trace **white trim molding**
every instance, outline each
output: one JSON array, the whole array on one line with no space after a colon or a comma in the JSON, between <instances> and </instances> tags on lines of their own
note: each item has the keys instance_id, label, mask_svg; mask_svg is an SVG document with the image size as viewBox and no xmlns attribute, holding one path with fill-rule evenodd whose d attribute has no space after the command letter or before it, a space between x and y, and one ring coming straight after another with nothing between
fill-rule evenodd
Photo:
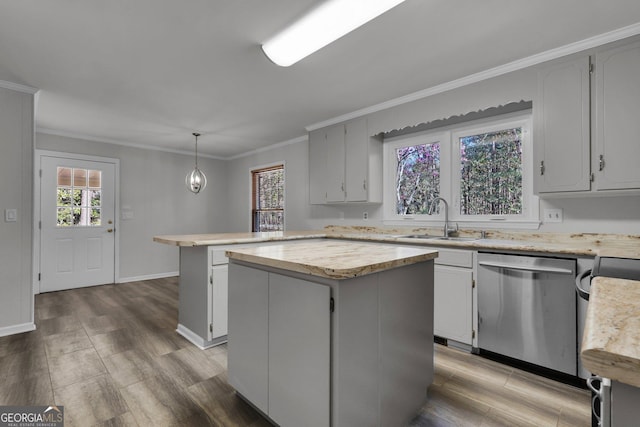
<instances>
[{"instance_id":1,"label":"white trim molding","mask_svg":"<svg viewBox=\"0 0 640 427\"><path fill-rule=\"evenodd\" d=\"M4 327L0 327L0 337L17 334L36 330L36 325L32 322L26 323L15 325Z\"/></svg>"},{"instance_id":2,"label":"white trim molding","mask_svg":"<svg viewBox=\"0 0 640 427\"><path fill-rule=\"evenodd\" d=\"M3 88L30 94L36 94L39 90L39 89L29 86L2 80L0 80L0 88Z\"/></svg>"},{"instance_id":3,"label":"white trim molding","mask_svg":"<svg viewBox=\"0 0 640 427\"><path fill-rule=\"evenodd\" d=\"M116 283L125 283L142 281L172 277L180 276L178 271L173 272L169 272L152 274L146 275L126 277L122 277L118 279Z\"/></svg>"},{"instance_id":4,"label":"white trim molding","mask_svg":"<svg viewBox=\"0 0 640 427\"><path fill-rule=\"evenodd\" d=\"M176 331L178 334L182 336L200 349L204 350L227 342L227 335L222 336L209 341L203 339L188 328L181 324L178 324Z\"/></svg>"},{"instance_id":5,"label":"white trim molding","mask_svg":"<svg viewBox=\"0 0 640 427\"><path fill-rule=\"evenodd\" d=\"M146 150L165 152L190 156L193 156L193 151L180 150L144 144L132 143L120 140L105 138L89 135L65 131L40 127L36 127L36 133L45 134L95 142L104 143ZM220 160L227 160L222 157L205 154L198 152L199 157L203 157Z\"/></svg>"}]
</instances>

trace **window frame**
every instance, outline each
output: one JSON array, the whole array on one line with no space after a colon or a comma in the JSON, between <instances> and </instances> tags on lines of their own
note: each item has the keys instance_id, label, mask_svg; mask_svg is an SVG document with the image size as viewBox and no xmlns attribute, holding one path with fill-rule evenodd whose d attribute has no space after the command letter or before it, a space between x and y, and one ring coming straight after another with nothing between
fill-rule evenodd
<instances>
[{"instance_id":1,"label":"window frame","mask_svg":"<svg viewBox=\"0 0 640 427\"><path fill-rule=\"evenodd\" d=\"M445 176L450 176L450 162L445 160L450 157L450 133L446 131L412 133L410 134L389 139L384 141L384 168L383 203L384 219L394 221L444 219L444 210L440 209L437 213L432 215L416 214L401 215L396 213L396 199L395 195L397 163L396 158L396 149L410 146L440 143L440 196L446 195L450 193L450 180L442 178Z\"/></svg>"},{"instance_id":2,"label":"window frame","mask_svg":"<svg viewBox=\"0 0 640 427\"><path fill-rule=\"evenodd\" d=\"M251 232L265 232L267 231L256 230L256 225L255 221L257 212L282 212L282 230L277 231L284 231L286 226L286 217L285 213L286 209L286 173L285 162L283 161L268 165L256 167L252 167L250 170L250 186L251 190L250 195L251 199L250 206L250 227ZM256 175L260 173L275 170L279 170L282 169L283 179L282 189L283 195L283 209L256 209L257 192L256 183ZM274 230L266 230L269 231L276 231Z\"/></svg>"},{"instance_id":3,"label":"window frame","mask_svg":"<svg viewBox=\"0 0 640 427\"><path fill-rule=\"evenodd\" d=\"M458 223L461 227L476 228L512 228L535 229L539 228L539 199L533 192L533 153L532 112L528 111L508 114L487 118L392 138L384 141L384 167L383 224L388 225L407 225L408 223L426 226L442 226L444 218L444 209L440 208L439 213L431 215L400 215L395 212L395 176L397 164L395 156L395 149L402 146L417 145L429 140L440 139L440 194L449 204L449 220ZM459 138L483 133L487 133L516 127L522 127L522 178L523 210L520 215L461 215L460 210L460 200L461 196L460 185L460 157Z\"/></svg>"}]
</instances>

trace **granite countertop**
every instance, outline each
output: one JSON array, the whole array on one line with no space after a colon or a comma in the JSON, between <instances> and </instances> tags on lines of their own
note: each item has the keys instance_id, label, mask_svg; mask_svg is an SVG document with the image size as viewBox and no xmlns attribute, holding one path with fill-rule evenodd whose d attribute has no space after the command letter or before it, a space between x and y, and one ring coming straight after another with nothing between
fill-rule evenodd
<instances>
[{"instance_id":1,"label":"granite countertop","mask_svg":"<svg viewBox=\"0 0 640 427\"><path fill-rule=\"evenodd\" d=\"M323 238L327 236L325 231L274 231L272 232L253 232L231 233L194 234L190 235L164 235L156 236L152 239L156 242L176 246L185 246L189 247L198 246L209 246L233 244L248 243L256 243L270 241L282 241L317 238Z\"/></svg>"},{"instance_id":2,"label":"granite countertop","mask_svg":"<svg viewBox=\"0 0 640 427\"><path fill-rule=\"evenodd\" d=\"M327 226L324 230L286 231L254 233L227 233L155 236L153 241L176 246L207 246L321 238L342 239L354 241L393 243L418 246L462 248L478 250L499 250L583 256L613 256L640 259L640 236L590 233L557 233L488 231L485 238L480 238L480 231L463 231L458 234L462 237L472 237L478 240L439 240L406 238L407 235L418 234L441 235L441 229L427 228L394 228L347 226Z\"/></svg>"},{"instance_id":3,"label":"granite countertop","mask_svg":"<svg viewBox=\"0 0 640 427\"><path fill-rule=\"evenodd\" d=\"M640 387L640 281L627 280L604 277L597 277L592 280L581 353L581 358L584 364L592 373L628 384L633 386Z\"/></svg>"},{"instance_id":4,"label":"granite countertop","mask_svg":"<svg viewBox=\"0 0 640 427\"><path fill-rule=\"evenodd\" d=\"M285 244L228 250L226 254L231 259L322 277L334 279L346 279L382 271L397 267L435 259L437 255L437 250L412 246L388 245L379 245L339 240L321 240L317 241L295 242Z\"/></svg>"}]
</instances>

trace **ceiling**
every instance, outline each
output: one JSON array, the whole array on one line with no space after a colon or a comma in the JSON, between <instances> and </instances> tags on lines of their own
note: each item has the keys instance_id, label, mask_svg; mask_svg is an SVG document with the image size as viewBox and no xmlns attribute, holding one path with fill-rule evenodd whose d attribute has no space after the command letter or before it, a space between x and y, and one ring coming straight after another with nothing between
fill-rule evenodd
<instances>
[{"instance_id":1,"label":"ceiling","mask_svg":"<svg viewBox=\"0 0 640 427\"><path fill-rule=\"evenodd\" d=\"M314 0L55 0L7 0L0 2L0 79L40 89L35 122L39 131L82 138L189 152L193 149L192 131L200 131L199 150L210 156L228 158L271 145L303 137L308 126L597 35L640 23L640 1L632 0L410 0L287 69L276 66L263 55L259 45L318 2Z\"/></svg>"}]
</instances>

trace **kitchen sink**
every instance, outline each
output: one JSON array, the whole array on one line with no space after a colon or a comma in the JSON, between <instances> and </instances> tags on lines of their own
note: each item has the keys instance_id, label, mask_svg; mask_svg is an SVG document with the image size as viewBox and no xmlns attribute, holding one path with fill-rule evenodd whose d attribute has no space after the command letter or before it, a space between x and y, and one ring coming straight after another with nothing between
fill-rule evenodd
<instances>
[{"instance_id":1,"label":"kitchen sink","mask_svg":"<svg viewBox=\"0 0 640 427\"><path fill-rule=\"evenodd\" d=\"M442 236L435 236L420 234L415 234L413 235L409 235L401 236L399 237L406 238L419 239L432 240L455 241L475 241L481 239L474 237L468 237L446 236L448 237Z\"/></svg>"}]
</instances>

